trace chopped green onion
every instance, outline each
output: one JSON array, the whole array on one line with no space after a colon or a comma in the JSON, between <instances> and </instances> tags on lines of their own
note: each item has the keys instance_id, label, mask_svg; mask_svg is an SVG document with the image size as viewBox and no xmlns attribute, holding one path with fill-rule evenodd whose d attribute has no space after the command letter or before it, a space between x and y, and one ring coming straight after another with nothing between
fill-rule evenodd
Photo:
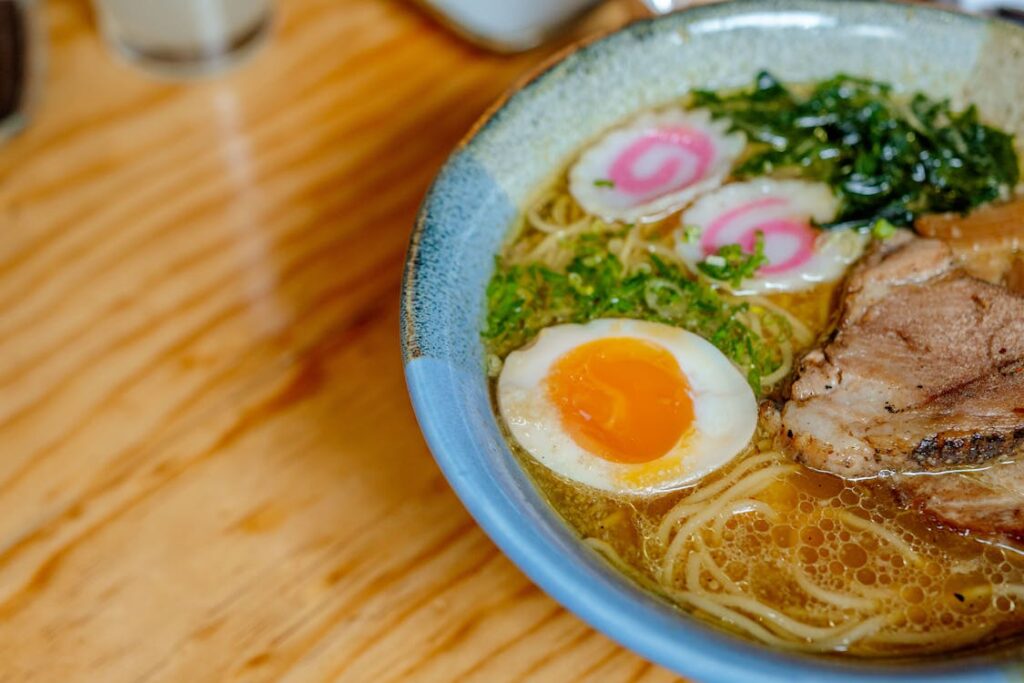
<instances>
[{"instance_id":1,"label":"chopped green onion","mask_svg":"<svg viewBox=\"0 0 1024 683\"><path fill-rule=\"evenodd\" d=\"M737 314L748 309L747 303L731 303L707 283L696 280L683 268L650 253L627 271L608 245L613 233L589 234L575 237L572 247L576 255L564 269L554 269L540 263L508 264L498 260L496 269L487 289L487 319L482 335L486 341L488 352L499 358L529 342L542 328L561 323L581 323L600 318L628 318L655 321L687 329L707 339L742 368L755 392L762 392L761 378L769 375L781 366L782 358L777 349L746 324ZM497 372L497 365L490 361L489 371ZM771 312L759 312L759 317L772 316Z\"/></svg>"},{"instance_id":2,"label":"chopped green onion","mask_svg":"<svg viewBox=\"0 0 1024 683\"><path fill-rule=\"evenodd\" d=\"M695 243L700 239L702 232L701 227L694 225L686 225L683 229L682 237L684 242L690 244Z\"/></svg>"},{"instance_id":3,"label":"chopped green onion","mask_svg":"<svg viewBox=\"0 0 1024 683\"><path fill-rule=\"evenodd\" d=\"M871 229L871 233L876 239L883 240L887 239L895 235L897 228L891 222L884 218L876 220Z\"/></svg>"},{"instance_id":4,"label":"chopped green onion","mask_svg":"<svg viewBox=\"0 0 1024 683\"><path fill-rule=\"evenodd\" d=\"M731 244L722 246L713 254L707 256L702 262L697 264L698 270L713 279L729 282L732 287L739 287L744 280L754 276L759 268L769 262L764 253L764 233L757 230L753 252L748 254L739 244Z\"/></svg>"}]
</instances>

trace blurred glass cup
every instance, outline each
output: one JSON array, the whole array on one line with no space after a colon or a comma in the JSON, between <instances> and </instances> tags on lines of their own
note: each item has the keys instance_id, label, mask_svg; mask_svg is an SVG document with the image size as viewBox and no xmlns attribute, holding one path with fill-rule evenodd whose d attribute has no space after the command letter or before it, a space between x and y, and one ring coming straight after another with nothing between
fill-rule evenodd
<instances>
[{"instance_id":1,"label":"blurred glass cup","mask_svg":"<svg viewBox=\"0 0 1024 683\"><path fill-rule=\"evenodd\" d=\"M230 67L249 54L261 43L268 30L272 15L272 0L93 0L100 29L111 48L130 62L159 75L171 77L188 77L214 74Z\"/></svg>"}]
</instances>

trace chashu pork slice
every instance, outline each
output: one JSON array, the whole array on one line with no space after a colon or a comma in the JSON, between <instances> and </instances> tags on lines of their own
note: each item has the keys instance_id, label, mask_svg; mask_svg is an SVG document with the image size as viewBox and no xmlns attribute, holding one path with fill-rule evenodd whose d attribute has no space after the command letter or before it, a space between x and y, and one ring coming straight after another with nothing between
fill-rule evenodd
<instances>
[{"instance_id":1,"label":"chashu pork slice","mask_svg":"<svg viewBox=\"0 0 1024 683\"><path fill-rule=\"evenodd\" d=\"M892 478L901 494L952 526L1013 534L1017 524L1024 530L1024 487L999 488L991 474L959 472L940 485L939 471L990 468L994 471L1016 471L1015 458L1024 455L1024 297L972 277L959 268L950 247L942 242L900 233L865 258L848 279L836 331L829 342L802 358L790 398L782 410L782 432L789 449L806 465L851 479L897 473L920 474ZM984 505L959 505L966 497L985 498L979 491L991 491L988 502L1003 509L998 515ZM994 518L1011 522L993 524Z\"/></svg>"}]
</instances>

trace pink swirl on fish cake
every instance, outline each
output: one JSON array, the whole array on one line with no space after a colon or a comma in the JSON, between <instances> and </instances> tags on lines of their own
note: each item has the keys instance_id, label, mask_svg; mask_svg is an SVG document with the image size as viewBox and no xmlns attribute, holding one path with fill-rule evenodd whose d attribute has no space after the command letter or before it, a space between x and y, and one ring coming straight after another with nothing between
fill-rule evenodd
<instances>
[{"instance_id":1,"label":"pink swirl on fish cake","mask_svg":"<svg viewBox=\"0 0 1024 683\"><path fill-rule=\"evenodd\" d=\"M616 190L642 200L680 190L694 184L703 178L715 155L714 145L709 136L700 131L684 127L673 127L660 129L643 135L629 145L611 164L609 176ZM643 160L659 150L663 150L664 159L654 170L645 174L638 168Z\"/></svg>"},{"instance_id":2,"label":"pink swirl on fish cake","mask_svg":"<svg viewBox=\"0 0 1024 683\"><path fill-rule=\"evenodd\" d=\"M748 218L755 212L787 205L787 200L776 197L767 197L745 203L720 215L708 225L701 238L701 246L705 257L714 253L721 247L730 244L739 244L748 254L754 251L757 231L763 232L765 254L770 261L758 270L758 274L777 274L796 269L808 262L813 256L817 234L808 221L795 218L770 218L752 223L737 234L727 234L737 221Z\"/></svg>"}]
</instances>

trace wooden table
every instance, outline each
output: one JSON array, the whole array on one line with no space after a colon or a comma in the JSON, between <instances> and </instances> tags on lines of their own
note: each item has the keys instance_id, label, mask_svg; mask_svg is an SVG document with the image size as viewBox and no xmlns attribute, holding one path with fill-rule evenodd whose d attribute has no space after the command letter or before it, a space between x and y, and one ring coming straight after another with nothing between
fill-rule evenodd
<instances>
[{"instance_id":1,"label":"wooden table","mask_svg":"<svg viewBox=\"0 0 1024 683\"><path fill-rule=\"evenodd\" d=\"M466 46L400 0L287 0L268 46L248 65L218 80L188 84L160 83L111 58L95 34L86 2L54 0L46 7L51 47L44 101L30 128L0 152L0 681L285 681L486 680L663 680L671 677L599 635L545 596L502 556L462 509L424 447L405 393L397 338L399 278L407 237L419 200L450 148L501 90L554 48L502 59ZM631 10L622 4L605 7L586 29L623 22Z\"/></svg>"}]
</instances>

